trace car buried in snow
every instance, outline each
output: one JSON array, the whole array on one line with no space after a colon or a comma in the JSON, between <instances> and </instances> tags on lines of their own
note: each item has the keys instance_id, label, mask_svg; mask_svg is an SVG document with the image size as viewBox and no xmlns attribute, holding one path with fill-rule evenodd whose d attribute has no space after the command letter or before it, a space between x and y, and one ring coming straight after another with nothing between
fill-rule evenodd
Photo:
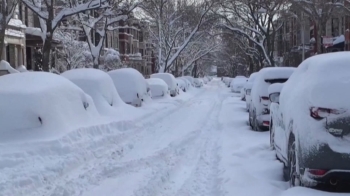
<instances>
[{"instance_id":1,"label":"car buried in snow","mask_svg":"<svg viewBox=\"0 0 350 196\"><path fill-rule=\"evenodd\" d=\"M284 163L284 178L290 182L290 186L302 186L318 188L330 188L336 190L340 188L349 188L350 180L350 93L349 89L350 83L349 77L350 73L350 52L339 52L335 53L323 54L309 58L300 64L296 70L284 85L281 91L278 102L275 101L272 117L271 128L272 137L271 144L275 149L277 157Z\"/></svg>"}]
</instances>

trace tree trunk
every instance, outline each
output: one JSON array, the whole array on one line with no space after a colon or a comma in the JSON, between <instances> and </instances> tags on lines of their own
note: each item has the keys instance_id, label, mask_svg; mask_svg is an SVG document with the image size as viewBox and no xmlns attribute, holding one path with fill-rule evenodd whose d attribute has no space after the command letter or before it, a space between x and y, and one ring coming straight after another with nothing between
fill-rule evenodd
<instances>
[{"instance_id":1,"label":"tree trunk","mask_svg":"<svg viewBox=\"0 0 350 196\"><path fill-rule=\"evenodd\" d=\"M100 64L98 55L97 57L94 55L92 55L93 61L93 68L95 69L99 69L99 64Z\"/></svg>"},{"instance_id":2,"label":"tree trunk","mask_svg":"<svg viewBox=\"0 0 350 196\"><path fill-rule=\"evenodd\" d=\"M43 48L43 56L42 67L42 71L49 72L50 70L50 59L52 44L52 34L48 33L50 34L46 37L45 42Z\"/></svg>"},{"instance_id":3,"label":"tree trunk","mask_svg":"<svg viewBox=\"0 0 350 196\"><path fill-rule=\"evenodd\" d=\"M6 54L5 56L1 55L3 54L3 50L5 45L5 28L2 28L0 31L0 53L1 59L2 61L5 57L6 59ZM3 24L2 26L4 26Z\"/></svg>"}]
</instances>

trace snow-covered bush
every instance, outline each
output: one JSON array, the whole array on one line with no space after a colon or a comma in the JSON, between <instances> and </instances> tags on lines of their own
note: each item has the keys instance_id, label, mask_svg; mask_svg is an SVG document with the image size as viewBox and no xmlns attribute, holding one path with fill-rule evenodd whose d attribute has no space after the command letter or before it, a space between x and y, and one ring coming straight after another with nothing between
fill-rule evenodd
<instances>
[{"instance_id":1,"label":"snow-covered bush","mask_svg":"<svg viewBox=\"0 0 350 196\"><path fill-rule=\"evenodd\" d=\"M26 137L21 134L30 135L33 130L46 130L42 134L48 134L61 133L64 131L68 131L77 126L81 126L88 121L92 120L99 116L91 97L86 94L77 86L65 78L55 74L44 72L27 72L19 74L11 74L0 77L0 128L0 137L2 141L8 138L18 139L15 137Z\"/></svg>"},{"instance_id":2,"label":"snow-covered bush","mask_svg":"<svg viewBox=\"0 0 350 196\"><path fill-rule=\"evenodd\" d=\"M172 74L166 73L155 73L157 74L153 74L152 73L151 78L158 78L163 80L167 83L170 93L170 95L174 97L175 96L179 93L178 92L177 82L175 78Z\"/></svg>"},{"instance_id":3,"label":"snow-covered bush","mask_svg":"<svg viewBox=\"0 0 350 196\"><path fill-rule=\"evenodd\" d=\"M111 77L118 92L121 98L125 103L130 104L134 106L139 107L141 106L143 101L144 101L145 96L147 96L147 84L145 79L141 73L137 70L133 68L122 68L120 69L114 70L108 72L109 76Z\"/></svg>"},{"instance_id":4,"label":"snow-covered bush","mask_svg":"<svg viewBox=\"0 0 350 196\"><path fill-rule=\"evenodd\" d=\"M152 98L163 97L164 97L170 94L169 89L168 91L168 86L165 82L164 80L157 78L150 78L146 80L149 86L152 96Z\"/></svg>"},{"instance_id":5,"label":"snow-covered bush","mask_svg":"<svg viewBox=\"0 0 350 196\"><path fill-rule=\"evenodd\" d=\"M91 96L95 104L97 109L101 115L115 115L118 109L125 104L121 99L114 85L113 81L110 76L106 73L100 70L91 68L82 68L66 71L60 75L68 79L78 86L86 93Z\"/></svg>"},{"instance_id":6,"label":"snow-covered bush","mask_svg":"<svg viewBox=\"0 0 350 196\"><path fill-rule=\"evenodd\" d=\"M101 62L103 62L103 64L99 67L103 70L110 71L116 69L121 68L121 66L120 53L117 51L111 48L107 48L109 49L105 49L105 52L103 56L101 56Z\"/></svg>"}]
</instances>

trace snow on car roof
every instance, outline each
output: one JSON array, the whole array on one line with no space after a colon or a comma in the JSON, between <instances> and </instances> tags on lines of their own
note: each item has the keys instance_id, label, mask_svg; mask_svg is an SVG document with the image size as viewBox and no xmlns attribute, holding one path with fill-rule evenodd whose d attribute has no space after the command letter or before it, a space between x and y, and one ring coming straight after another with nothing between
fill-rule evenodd
<instances>
[{"instance_id":1,"label":"snow on car roof","mask_svg":"<svg viewBox=\"0 0 350 196\"><path fill-rule=\"evenodd\" d=\"M263 69L259 71L259 76L260 74L262 78L266 80L269 79L282 79L289 78L292 73L297 69L293 67L266 67L268 68L263 68Z\"/></svg>"},{"instance_id":2,"label":"snow on car roof","mask_svg":"<svg viewBox=\"0 0 350 196\"><path fill-rule=\"evenodd\" d=\"M167 83L168 87L172 89L176 88L177 85L175 77L171 74L167 73L155 73L157 74L153 74L149 77L154 78L158 78L162 79Z\"/></svg>"},{"instance_id":3,"label":"snow on car roof","mask_svg":"<svg viewBox=\"0 0 350 196\"><path fill-rule=\"evenodd\" d=\"M166 85L167 87L167 85L164 80L163 80L159 78L150 78L146 79L147 83L151 85Z\"/></svg>"}]
</instances>

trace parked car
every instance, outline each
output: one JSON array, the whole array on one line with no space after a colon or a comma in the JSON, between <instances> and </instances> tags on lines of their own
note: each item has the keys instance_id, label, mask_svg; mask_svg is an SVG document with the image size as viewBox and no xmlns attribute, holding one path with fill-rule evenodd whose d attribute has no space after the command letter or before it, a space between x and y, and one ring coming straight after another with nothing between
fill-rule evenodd
<instances>
[{"instance_id":1,"label":"parked car","mask_svg":"<svg viewBox=\"0 0 350 196\"><path fill-rule=\"evenodd\" d=\"M232 78L228 77L224 77L224 80L223 80L226 86L229 87L230 87L230 83L232 80Z\"/></svg>"},{"instance_id":2,"label":"parked car","mask_svg":"<svg viewBox=\"0 0 350 196\"><path fill-rule=\"evenodd\" d=\"M151 78L158 78L163 80L167 83L170 93L171 96L173 97L177 96L179 92L178 92L179 90L177 84L177 82L175 78L172 74L166 73L155 73L157 74L153 74L152 73Z\"/></svg>"},{"instance_id":3,"label":"parked car","mask_svg":"<svg viewBox=\"0 0 350 196\"><path fill-rule=\"evenodd\" d=\"M105 72L97 69L89 68L82 68L80 69L75 69L69 70L61 74L61 76L65 77L83 90L87 94L91 96L99 113L102 115L116 115L116 111L120 108L121 105L125 104L120 97L114 85L113 81L109 75Z\"/></svg>"},{"instance_id":4,"label":"parked car","mask_svg":"<svg viewBox=\"0 0 350 196\"><path fill-rule=\"evenodd\" d=\"M190 89L192 85L190 81L191 80L186 79L188 78L183 77L179 77L176 79L180 79L184 81L186 85L186 89L189 90Z\"/></svg>"},{"instance_id":5,"label":"parked car","mask_svg":"<svg viewBox=\"0 0 350 196\"><path fill-rule=\"evenodd\" d=\"M256 78L258 74L257 72L253 73L252 73L249 78L246 84L245 85L245 92L246 110L249 112L251 101L251 91L254 81Z\"/></svg>"},{"instance_id":6,"label":"parked car","mask_svg":"<svg viewBox=\"0 0 350 196\"><path fill-rule=\"evenodd\" d=\"M165 82L165 81L159 78L150 78L146 80L150 88L151 94L152 94L152 98L156 98L163 97L170 95L170 90L169 92L168 86Z\"/></svg>"},{"instance_id":7,"label":"parked car","mask_svg":"<svg viewBox=\"0 0 350 196\"><path fill-rule=\"evenodd\" d=\"M247 81L247 78L245 77L240 77L232 79L230 86L232 92L236 93L240 93L241 90L244 86Z\"/></svg>"},{"instance_id":8,"label":"parked car","mask_svg":"<svg viewBox=\"0 0 350 196\"><path fill-rule=\"evenodd\" d=\"M250 105L249 114L249 122L254 131L259 131L268 130L270 121L270 114L269 105L270 103L268 95L268 88L271 84L278 83L283 83L288 80L291 74L294 72L295 68L287 67L268 67L263 69L259 71L258 75L253 84L251 92L251 96L252 100Z\"/></svg>"},{"instance_id":9,"label":"parked car","mask_svg":"<svg viewBox=\"0 0 350 196\"><path fill-rule=\"evenodd\" d=\"M145 79L141 73L137 70L133 68L122 68L117 70L109 71L108 73L110 77L111 77L118 92L122 100L126 103L132 105L136 107L141 107L145 97L148 95L147 90L147 84Z\"/></svg>"},{"instance_id":10,"label":"parked car","mask_svg":"<svg viewBox=\"0 0 350 196\"><path fill-rule=\"evenodd\" d=\"M91 97L85 93L80 88L70 81L62 76L46 72L24 72L20 74L8 74L0 77L0 126L0 141L2 142L26 138L36 135L35 139L39 139L38 136L42 136L46 137L55 134L62 134L66 131L70 130L74 127L87 125L85 123L100 117Z\"/></svg>"},{"instance_id":11,"label":"parked car","mask_svg":"<svg viewBox=\"0 0 350 196\"><path fill-rule=\"evenodd\" d=\"M194 78L191 76L183 76L183 78L184 78L190 82L191 86L194 86Z\"/></svg>"},{"instance_id":12,"label":"parked car","mask_svg":"<svg viewBox=\"0 0 350 196\"><path fill-rule=\"evenodd\" d=\"M276 115L273 116L273 124L272 128L274 132L273 141L276 151L277 156L284 164L284 177L290 182L290 186L298 186L315 187L324 186L336 189L340 186L349 186L350 180L350 93L349 89L350 83L349 77L350 69L350 52L339 52L335 53L321 54L309 58L302 62L290 78L285 84L280 95L278 108L276 108Z\"/></svg>"},{"instance_id":13,"label":"parked car","mask_svg":"<svg viewBox=\"0 0 350 196\"><path fill-rule=\"evenodd\" d=\"M202 79L198 78L196 78L195 77L194 82L195 87L199 88L203 86L204 85Z\"/></svg>"},{"instance_id":14,"label":"parked car","mask_svg":"<svg viewBox=\"0 0 350 196\"><path fill-rule=\"evenodd\" d=\"M186 82L182 79L180 78L176 78L177 83L179 88L184 92L186 92L188 89Z\"/></svg>"}]
</instances>

